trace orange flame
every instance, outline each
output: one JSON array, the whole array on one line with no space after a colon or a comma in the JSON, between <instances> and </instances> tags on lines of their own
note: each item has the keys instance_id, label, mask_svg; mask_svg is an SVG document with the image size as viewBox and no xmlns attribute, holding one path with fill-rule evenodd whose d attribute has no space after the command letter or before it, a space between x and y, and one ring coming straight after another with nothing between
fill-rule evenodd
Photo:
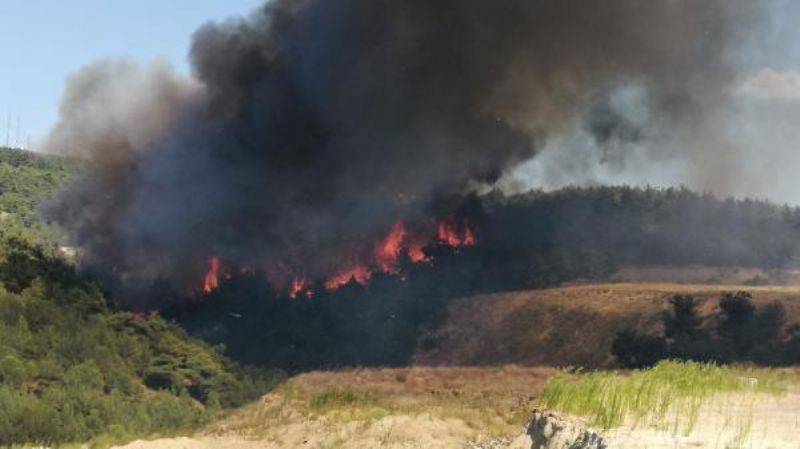
<instances>
[{"instance_id":1,"label":"orange flame","mask_svg":"<svg viewBox=\"0 0 800 449\"><path fill-rule=\"evenodd\" d=\"M464 225L463 229L463 233L459 233L457 226L452 221L443 221L438 224L437 231L437 239L442 243L452 247L473 246L476 244L476 239L474 234L468 225Z\"/></svg>"},{"instance_id":2,"label":"orange flame","mask_svg":"<svg viewBox=\"0 0 800 449\"><path fill-rule=\"evenodd\" d=\"M409 243L407 250L407 254L412 263L420 263L427 262L431 259L425 254L424 249L425 244L419 241L413 241Z\"/></svg>"},{"instance_id":3,"label":"orange flame","mask_svg":"<svg viewBox=\"0 0 800 449\"><path fill-rule=\"evenodd\" d=\"M392 273L397 271L397 263L403 249L403 243L407 234L405 227L402 221L397 221L393 226L388 236L381 242L377 246L375 250L375 261L377 266L384 272L388 272Z\"/></svg>"},{"instance_id":4,"label":"orange flame","mask_svg":"<svg viewBox=\"0 0 800 449\"><path fill-rule=\"evenodd\" d=\"M290 286L290 290L289 294L290 298L295 299L301 294L306 296L310 298L313 296L313 292L310 288L310 284L307 278L303 277L304 278L295 278Z\"/></svg>"},{"instance_id":5,"label":"orange flame","mask_svg":"<svg viewBox=\"0 0 800 449\"><path fill-rule=\"evenodd\" d=\"M431 259L425 252L425 248L431 240L453 247L473 246L477 244L476 236L468 224L458 224L452 219L438 221L435 235L432 239L429 234L420 233L419 229L409 232L403 221L397 221L391 228L388 234L374 246L371 257L366 260L356 260L345 269L340 270L326 280L323 284L328 291L334 291L353 281L366 286L376 272L393 274L399 274L399 262L402 256L406 255L411 263L428 263ZM264 269L269 282L277 293L288 285L289 298L295 299L303 295L310 298L315 294L308 277L293 274L293 270L279 262L276 266L269 267ZM232 276L231 271L226 271L219 258L214 256L209 259L209 267L203 279L202 292L208 294L218 289L220 285L220 277L229 281ZM239 267L240 274L254 274L257 270L251 266Z\"/></svg>"},{"instance_id":6,"label":"orange flame","mask_svg":"<svg viewBox=\"0 0 800 449\"><path fill-rule=\"evenodd\" d=\"M209 269L206 274L204 278L203 287L203 292L207 293L211 293L219 287L219 276L221 268L221 264L219 259L215 256L210 258L209 263Z\"/></svg>"},{"instance_id":7,"label":"orange flame","mask_svg":"<svg viewBox=\"0 0 800 449\"><path fill-rule=\"evenodd\" d=\"M473 246L477 243L477 239L476 239L474 234L470 227L467 225L465 225L464 233L462 241L464 247L465 246Z\"/></svg>"},{"instance_id":8,"label":"orange flame","mask_svg":"<svg viewBox=\"0 0 800 449\"><path fill-rule=\"evenodd\" d=\"M325 288L329 290L337 290L353 280L362 285L366 285L370 280L372 276L372 273L370 269L363 265L359 264L326 280L325 284Z\"/></svg>"}]
</instances>

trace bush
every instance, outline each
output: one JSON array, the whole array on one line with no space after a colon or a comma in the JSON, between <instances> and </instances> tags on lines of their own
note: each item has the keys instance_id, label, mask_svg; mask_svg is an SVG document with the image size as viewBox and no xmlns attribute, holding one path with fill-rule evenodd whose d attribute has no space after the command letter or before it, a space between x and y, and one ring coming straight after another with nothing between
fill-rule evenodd
<instances>
[{"instance_id":1,"label":"bush","mask_svg":"<svg viewBox=\"0 0 800 449\"><path fill-rule=\"evenodd\" d=\"M628 329L618 333L612 345L612 353L618 360L622 366L632 369L644 368L652 366L667 356L667 345L664 338L639 333L634 330Z\"/></svg>"},{"instance_id":2,"label":"bush","mask_svg":"<svg viewBox=\"0 0 800 449\"><path fill-rule=\"evenodd\" d=\"M649 366L664 358L705 362L755 362L763 365L774 366L796 363L800 358L800 325L787 323L785 309L781 303L775 302L758 309L752 302L752 296L746 292L724 294L719 302L718 315L708 318L702 317L698 310L699 302L693 297L677 295L670 299L671 310L662 317L664 336L643 334L629 328L619 333L612 346L612 353L621 365L628 368L636 368ZM708 323L716 323L712 328Z\"/></svg>"}]
</instances>

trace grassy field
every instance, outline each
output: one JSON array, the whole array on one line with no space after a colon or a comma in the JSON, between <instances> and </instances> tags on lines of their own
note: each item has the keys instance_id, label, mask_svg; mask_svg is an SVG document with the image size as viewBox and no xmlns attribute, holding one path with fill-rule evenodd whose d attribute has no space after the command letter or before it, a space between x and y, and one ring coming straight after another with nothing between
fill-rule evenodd
<instances>
[{"instance_id":1,"label":"grassy field","mask_svg":"<svg viewBox=\"0 0 800 449\"><path fill-rule=\"evenodd\" d=\"M416 363L427 365L460 365L471 366L513 364L529 366L579 366L599 369L612 367L614 360L610 353L611 344L617 332L629 326L635 326L645 329L656 329L660 324L660 313L668 307L667 299L676 294L694 295L700 300L702 313L711 313L717 306L717 300L723 293L744 290L752 293L755 304L761 305L778 300L784 303L789 320L800 321L800 286L763 286L645 283L617 283L567 286L556 288L476 296L456 301L449 307L445 321L427 334L422 340L423 344L415 356Z\"/></svg>"}]
</instances>

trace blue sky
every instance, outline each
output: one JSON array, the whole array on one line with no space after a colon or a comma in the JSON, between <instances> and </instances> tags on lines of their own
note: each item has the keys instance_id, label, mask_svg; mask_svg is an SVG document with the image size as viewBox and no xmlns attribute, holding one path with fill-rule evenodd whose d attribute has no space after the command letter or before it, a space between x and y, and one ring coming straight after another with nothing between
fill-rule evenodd
<instances>
[{"instance_id":1,"label":"blue sky","mask_svg":"<svg viewBox=\"0 0 800 449\"><path fill-rule=\"evenodd\" d=\"M0 116L0 144L5 144L7 115L12 115L12 144L15 140L17 115L21 120L22 144L26 141L28 135L35 140L45 136L49 128L56 120L59 101L68 76L87 64L98 59L128 57L144 63L163 56L182 72L188 73L187 53L193 31L210 20L223 20L232 16L245 14L261 5L261 0L0 0Z\"/></svg>"}]
</instances>

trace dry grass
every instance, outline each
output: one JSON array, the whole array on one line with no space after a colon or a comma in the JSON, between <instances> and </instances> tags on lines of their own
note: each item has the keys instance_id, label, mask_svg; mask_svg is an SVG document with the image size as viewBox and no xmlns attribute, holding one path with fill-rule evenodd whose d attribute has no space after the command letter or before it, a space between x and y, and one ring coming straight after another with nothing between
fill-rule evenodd
<instances>
[{"instance_id":1,"label":"dry grass","mask_svg":"<svg viewBox=\"0 0 800 449\"><path fill-rule=\"evenodd\" d=\"M456 428L463 427L470 438L476 439L516 435L525 423L543 385L556 370L549 368L524 368L510 366L494 368L430 368L420 367L389 369L361 369L336 372L315 372L297 376L258 403L243 409L209 430L211 434L237 435L266 440L281 438L278 434L300 424L307 427L339 429L349 433L353 428L372 431L375 424L383 421L394 422L400 417L443 423L448 422Z\"/></svg>"},{"instance_id":2,"label":"dry grass","mask_svg":"<svg viewBox=\"0 0 800 449\"><path fill-rule=\"evenodd\" d=\"M649 283L643 284L618 283L614 284L577 285L558 288L477 296L454 302L449 309L446 323L428 334L424 348L415 355L416 362L425 365L499 365L513 363L529 366L579 366L591 368L609 368L613 362L610 352L611 343L619 330L632 325L653 329L659 326L659 313L667 308L667 298L676 294L692 294L702 300L702 310L710 313L717 305L717 300L723 293L745 290L753 293L755 302L761 304L777 300L783 301L790 319L800 321L800 286L762 286Z\"/></svg>"}]
</instances>

